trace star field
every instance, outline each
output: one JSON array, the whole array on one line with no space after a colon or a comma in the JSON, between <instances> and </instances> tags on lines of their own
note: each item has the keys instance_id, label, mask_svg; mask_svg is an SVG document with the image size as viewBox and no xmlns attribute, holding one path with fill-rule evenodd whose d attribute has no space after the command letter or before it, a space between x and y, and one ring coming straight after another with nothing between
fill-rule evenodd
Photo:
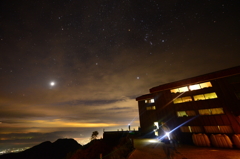
<instances>
[{"instance_id":1,"label":"star field","mask_svg":"<svg viewBox=\"0 0 240 159\"><path fill-rule=\"evenodd\" d=\"M53 140L63 137L73 138L80 142L86 142L92 132L96 130L102 133L103 129L107 130L128 129L129 122L131 122L131 128L139 129L138 108L135 98L140 95L148 93L148 89L158 85L215 71L239 65L240 22L238 2L234 0L225 0L219 1L215 0L193 1L178 0L162 1L153 0L145 1L134 0L112 1L100 0L94 1L80 0L43 0L39 1L21 0L9 1L1 0L0 29L0 121L1 126L0 135L1 142L0 147L7 146L12 146L16 144L14 138L25 136L32 136L31 140L22 140L22 145L34 145L46 140Z\"/></svg>"}]
</instances>

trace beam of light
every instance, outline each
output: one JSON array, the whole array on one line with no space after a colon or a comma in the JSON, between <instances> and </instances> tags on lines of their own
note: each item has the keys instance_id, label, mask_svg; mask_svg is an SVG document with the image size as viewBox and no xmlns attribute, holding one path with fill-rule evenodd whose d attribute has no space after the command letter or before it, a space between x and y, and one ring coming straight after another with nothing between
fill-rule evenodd
<instances>
[{"instance_id":1,"label":"beam of light","mask_svg":"<svg viewBox=\"0 0 240 159\"><path fill-rule=\"evenodd\" d=\"M170 131L168 132L164 132L167 133L158 139L161 140L167 136L168 133L168 135L183 125L191 121L199 116L200 115L198 115L194 117L189 119L189 120L186 121L176 127Z\"/></svg>"}]
</instances>

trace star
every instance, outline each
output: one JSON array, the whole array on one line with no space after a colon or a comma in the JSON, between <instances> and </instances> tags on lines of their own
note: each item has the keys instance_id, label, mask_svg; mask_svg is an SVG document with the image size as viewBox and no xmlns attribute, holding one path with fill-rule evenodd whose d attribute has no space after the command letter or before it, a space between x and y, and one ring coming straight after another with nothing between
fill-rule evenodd
<instances>
[{"instance_id":1,"label":"star","mask_svg":"<svg viewBox=\"0 0 240 159\"><path fill-rule=\"evenodd\" d=\"M51 82L50 85L53 86L55 85L55 82Z\"/></svg>"}]
</instances>

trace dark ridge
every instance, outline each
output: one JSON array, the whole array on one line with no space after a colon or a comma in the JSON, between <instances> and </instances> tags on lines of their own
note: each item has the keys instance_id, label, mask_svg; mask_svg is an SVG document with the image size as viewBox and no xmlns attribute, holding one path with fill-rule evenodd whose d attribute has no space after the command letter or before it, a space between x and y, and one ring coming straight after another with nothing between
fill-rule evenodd
<instances>
[{"instance_id":1,"label":"dark ridge","mask_svg":"<svg viewBox=\"0 0 240 159\"><path fill-rule=\"evenodd\" d=\"M73 153L78 149L82 147L81 145L77 143L74 139L59 139L53 143L49 142L51 141L46 141L42 143L24 151L23 152L6 154L0 156L0 159L65 159L68 154Z\"/></svg>"}]
</instances>

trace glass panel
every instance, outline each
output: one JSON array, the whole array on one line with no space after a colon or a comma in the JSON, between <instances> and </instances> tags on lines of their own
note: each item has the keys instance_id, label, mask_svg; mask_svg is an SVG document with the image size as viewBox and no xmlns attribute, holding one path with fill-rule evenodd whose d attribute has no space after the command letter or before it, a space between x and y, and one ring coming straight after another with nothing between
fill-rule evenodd
<instances>
[{"instance_id":1,"label":"glass panel","mask_svg":"<svg viewBox=\"0 0 240 159\"><path fill-rule=\"evenodd\" d=\"M200 109L202 110L198 110L200 115L211 115L210 109Z\"/></svg>"},{"instance_id":2,"label":"glass panel","mask_svg":"<svg viewBox=\"0 0 240 159\"><path fill-rule=\"evenodd\" d=\"M182 130L180 131L185 132L190 132L189 127L187 126L183 126L179 128Z\"/></svg>"},{"instance_id":3,"label":"glass panel","mask_svg":"<svg viewBox=\"0 0 240 159\"><path fill-rule=\"evenodd\" d=\"M211 82L206 82L204 83L200 83L200 87L203 88L205 88L212 87Z\"/></svg>"},{"instance_id":4,"label":"glass panel","mask_svg":"<svg viewBox=\"0 0 240 159\"><path fill-rule=\"evenodd\" d=\"M223 108L211 108L212 115L219 114L224 114Z\"/></svg>"},{"instance_id":5,"label":"glass panel","mask_svg":"<svg viewBox=\"0 0 240 159\"><path fill-rule=\"evenodd\" d=\"M181 103L182 103L182 99L181 98L177 98L174 100L173 101L174 104Z\"/></svg>"},{"instance_id":6,"label":"glass panel","mask_svg":"<svg viewBox=\"0 0 240 159\"><path fill-rule=\"evenodd\" d=\"M230 126L219 126L220 132L221 133L233 133L232 127Z\"/></svg>"},{"instance_id":7,"label":"glass panel","mask_svg":"<svg viewBox=\"0 0 240 159\"><path fill-rule=\"evenodd\" d=\"M195 102L196 101L201 100L205 100L205 96L202 94L200 95L193 96Z\"/></svg>"},{"instance_id":8,"label":"glass panel","mask_svg":"<svg viewBox=\"0 0 240 159\"><path fill-rule=\"evenodd\" d=\"M146 110L151 110L151 107L146 107Z\"/></svg>"},{"instance_id":9,"label":"glass panel","mask_svg":"<svg viewBox=\"0 0 240 159\"><path fill-rule=\"evenodd\" d=\"M201 88L199 84L194 84L196 85L190 85L189 88L191 90L196 90L201 89Z\"/></svg>"},{"instance_id":10,"label":"glass panel","mask_svg":"<svg viewBox=\"0 0 240 159\"><path fill-rule=\"evenodd\" d=\"M220 133L218 126L204 126L206 133Z\"/></svg>"},{"instance_id":11,"label":"glass panel","mask_svg":"<svg viewBox=\"0 0 240 159\"><path fill-rule=\"evenodd\" d=\"M195 116L196 114L196 112L192 110L188 111L186 111L186 114L189 116Z\"/></svg>"},{"instance_id":12,"label":"glass panel","mask_svg":"<svg viewBox=\"0 0 240 159\"><path fill-rule=\"evenodd\" d=\"M211 93L204 94L204 95L206 99L212 99L217 98L217 96L215 92Z\"/></svg>"},{"instance_id":13,"label":"glass panel","mask_svg":"<svg viewBox=\"0 0 240 159\"><path fill-rule=\"evenodd\" d=\"M154 99L151 99L150 102L153 103L155 102Z\"/></svg>"},{"instance_id":14,"label":"glass panel","mask_svg":"<svg viewBox=\"0 0 240 159\"><path fill-rule=\"evenodd\" d=\"M178 111L177 113L178 117L188 116L185 111Z\"/></svg>"},{"instance_id":15,"label":"glass panel","mask_svg":"<svg viewBox=\"0 0 240 159\"><path fill-rule=\"evenodd\" d=\"M169 91L171 91L171 93L178 93L179 91L179 89L173 89Z\"/></svg>"},{"instance_id":16,"label":"glass panel","mask_svg":"<svg viewBox=\"0 0 240 159\"><path fill-rule=\"evenodd\" d=\"M187 102L192 101L192 100L191 96L186 96L188 97L182 97L182 102Z\"/></svg>"},{"instance_id":17,"label":"glass panel","mask_svg":"<svg viewBox=\"0 0 240 159\"><path fill-rule=\"evenodd\" d=\"M185 92L189 91L188 87L186 86L187 87L183 87L179 88L179 92Z\"/></svg>"},{"instance_id":18,"label":"glass panel","mask_svg":"<svg viewBox=\"0 0 240 159\"><path fill-rule=\"evenodd\" d=\"M191 131L195 133L202 132L203 132L203 130L201 126L191 126Z\"/></svg>"},{"instance_id":19,"label":"glass panel","mask_svg":"<svg viewBox=\"0 0 240 159\"><path fill-rule=\"evenodd\" d=\"M151 110L156 110L156 107L154 106L150 107L153 109Z\"/></svg>"}]
</instances>

